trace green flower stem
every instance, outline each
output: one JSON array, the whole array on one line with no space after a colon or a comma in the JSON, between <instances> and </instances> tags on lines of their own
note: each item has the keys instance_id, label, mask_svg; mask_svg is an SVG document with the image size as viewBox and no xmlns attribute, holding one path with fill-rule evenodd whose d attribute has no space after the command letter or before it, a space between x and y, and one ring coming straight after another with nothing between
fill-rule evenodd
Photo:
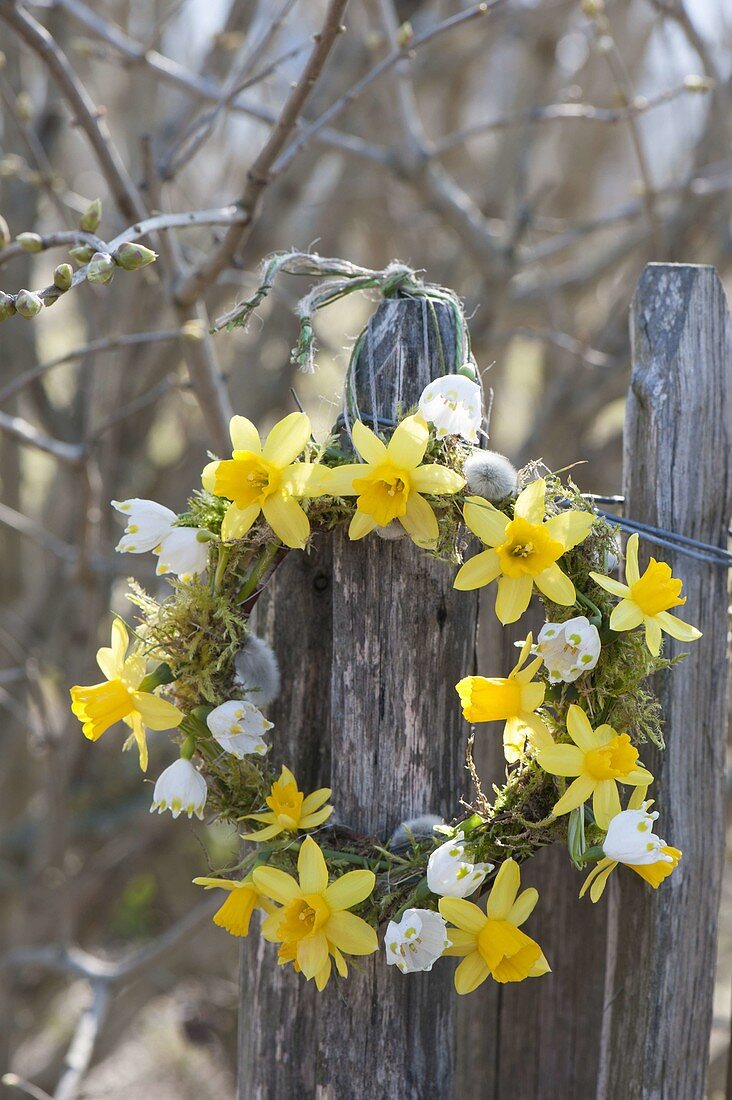
<instances>
[{"instance_id":1,"label":"green flower stem","mask_svg":"<svg viewBox=\"0 0 732 1100\"><path fill-rule=\"evenodd\" d=\"M595 626L599 628L602 622L602 612L593 601L582 592L578 591L576 593L578 603L591 611L592 613L590 620Z\"/></svg>"},{"instance_id":2,"label":"green flower stem","mask_svg":"<svg viewBox=\"0 0 732 1100\"><path fill-rule=\"evenodd\" d=\"M255 565L241 589L237 598L239 603L244 603L254 593L267 570L274 560L280 548L280 543L273 543L266 546L263 550L258 561Z\"/></svg>"},{"instance_id":3,"label":"green flower stem","mask_svg":"<svg viewBox=\"0 0 732 1100\"><path fill-rule=\"evenodd\" d=\"M215 594L220 591L229 557L230 551L227 546L220 544L218 552L218 559L213 581L213 590Z\"/></svg>"}]
</instances>

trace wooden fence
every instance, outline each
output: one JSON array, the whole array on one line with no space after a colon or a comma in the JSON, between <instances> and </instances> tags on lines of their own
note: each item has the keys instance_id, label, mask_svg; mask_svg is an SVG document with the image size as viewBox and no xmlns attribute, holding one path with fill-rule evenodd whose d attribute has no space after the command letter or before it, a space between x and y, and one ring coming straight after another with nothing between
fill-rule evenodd
<instances>
[{"instance_id":1,"label":"wooden fence","mask_svg":"<svg viewBox=\"0 0 732 1100\"><path fill-rule=\"evenodd\" d=\"M724 837L723 803L727 621L727 571L665 550L661 555L684 580L691 618L705 633L681 668L655 685L666 712L667 752L643 751L654 776L663 834L685 851L680 869L655 893L629 875L615 875L600 905L576 898L581 880L560 849L543 851L527 868L526 881L540 889L541 942L554 968L550 977L516 986L486 985L460 1001L452 992L451 965L406 978L374 956L344 984L331 983L322 996L288 968L276 969L272 947L254 936L242 948L239 1100L366 1100L453 1100L703 1100L707 1064ZM458 678L476 667L491 675L515 663L513 640L527 628L496 629L490 615L478 645L476 596L452 591L450 575L403 540L390 543L374 537L355 547L340 536L321 540L311 556L293 555L282 567L258 621L280 644L284 691L274 715L282 748L306 787L332 784L343 821L385 837L402 818L425 811L451 814L465 785L461 765L464 734L451 689ZM625 514L717 546L725 546L732 494L732 369L728 311L719 279L711 267L651 264L640 279L631 315L633 359L625 432ZM412 404L430 378L456 367L427 354L418 302L386 302L376 311L365 353L393 340L399 371L381 371L375 391L359 392L363 409L393 417L397 401ZM480 765L484 775L500 775L500 740L481 730ZM280 642L288 636L298 640L290 650Z\"/></svg>"}]
</instances>

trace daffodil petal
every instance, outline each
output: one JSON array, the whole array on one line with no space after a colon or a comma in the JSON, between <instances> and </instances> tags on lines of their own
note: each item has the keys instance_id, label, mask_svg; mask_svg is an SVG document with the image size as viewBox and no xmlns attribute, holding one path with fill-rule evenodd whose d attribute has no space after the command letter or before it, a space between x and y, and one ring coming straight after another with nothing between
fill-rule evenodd
<instances>
[{"instance_id":1,"label":"daffodil petal","mask_svg":"<svg viewBox=\"0 0 732 1100\"><path fill-rule=\"evenodd\" d=\"M568 732L576 745L585 753L597 748L603 743L601 739L603 735L595 732L584 710L575 704L571 704L568 709L566 723Z\"/></svg>"},{"instance_id":2,"label":"daffodil petal","mask_svg":"<svg viewBox=\"0 0 732 1100\"><path fill-rule=\"evenodd\" d=\"M98 665L104 676L109 680L122 678L125 661L125 657L129 642L127 627L121 619L115 618L112 623L111 634L111 646L98 649L96 657Z\"/></svg>"},{"instance_id":3,"label":"daffodil petal","mask_svg":"<svg viewBox=\"0 0 732 1100\"><path fill-rule=\"evenodd\" d=\"M332 814L334 810L334 806L326 806L319 810L300 818L300 826L304 829L313 829L324 823Z\"/></svg>"},{"instance_id":4,"label":"daffodil petal","mask_svg":"<svg viewBox=\"0 0 732 1100\"><path fill-rule=\"evenodd\" d=\"M300 549L304 548L310 533L310 525L306 514L294 498L280 493L274 493L264 501L262 508L265 518L274 532L285 545L291 548Z\"/></svg>"},{"instance_id":5,"label":"daffodil petal","mask_svg":"<svg viewBox=\"0 0 732 1100\"><path fill-rule=\"evenodd\" d=\"M456 992L460 995L468 994L473 991L489 977L489 971L487 966L477 950L464 958L455 971L454 981Z\"/></svg>"},{"instance_id":6,"label":"daffodil petal","mask_svg":"<svg viewBox=\"0 0 732 1100\"><path fill-rule=\"evenodd\" d=\"M560 744L554 744L551 748L541 749L538 760L541 767L550 774L566 777L575 777L581 774L584 762L584 754L581 749L574 745Z\"/></svg>"},{"instance_id":7,"label":"daffodil petal","mask_svg":"<svg viewBox=\"0 0 732 1100\"><path fill-rule=\"evenodd\" d=\"M558 515L550 517L544 524L545 529L550 537L562 543L565 550L575 547L586 538L596 518L592 513L576 510L567 510Z\"/></svg>"},{"instance_id":8,"label":"daffodil petal","mask_svg":"<svg viewBox=\"0 0 732 1100\"><path fill-rule=\"evenodd\" d=\"M583 897L596 877L606 869L613 861L604 856L592 869L587 876L579 892L579 898Z\"/></svg>"},{"instance_id":9,"label":"daffodil petal","mask_svg":"<svg viewBox=\"0 0 732 1100\"><path fill-rule=\"evenodd\" d=\"M662 636L661 627L655 619L645 618L645 638L647 647L653 656L658 656L660 652L662 640Z\"/></svg>"},{"instance_id":10,"label":"daffodil petal","mask_svg":"<svg viewBox=\"0 0 732 1100\"><path fill-rule=\"evenodd\" d=\"M344 911L337 911L332 913L325 928L328 941L341 951L351 955L369 955L378 949L378 939L375 931L366 921L352 913Z\"/></svg>"},{"instance_id":11,"label":"daffodil petal","mask_svg":"<svg viewBox=\"0 0 732 1100\"><path fill-rule=\"evenodd\" d=\"M562 797L555 804L552 811L554 817L560 816L584 804L594 791L595 781L587 775L580 775L569 787Z\"/></svg>"},{"instance_id":12,"label":"daffodil petal","mask_svg":"<svg viewBox=\"0 0 732 1100\"><path fill-rule=\"evenodd\" d=\"M442 897L439 902L439 912L445 919L463 931L476 935L481 931L486 922L486 915L477 905L464 899L452 897Z\"/></svg>"},{"instance_id":13,"label":"daffodil petal","mask_svg":"<svg viewBox=\"0 0 732 1100\"><path fill-rule=\"evenodd\" d=\"M545 508L546 482L540 478L530 483L517 497L514 508L514 515L533 524L541 524L544 518Z\"/></svg>"},{"instance_id":14,"label":"daffodil petal","mask_svg":"<svg viewBox=\"0 0 732 1100\"><path fill-rule=\"evenodd\" d=\"M192 880L193 884L200 885L205 889L220 888L227 890L231 890L238 887L240 884L237 880L225 879L203 876L198 876Z\"/></svg>"},{"instance_id":15,"label":"daffodil petal","mask_svg":"<svg viewBox=\"0 0 732 1100\"><path fill-rule=\"evenodd\" d=\"M231 418L229 425L229 431L233 451L240 450L249 451L259 455L262 449L259 433L255 425L245 417L236 415Z\"/></svg>"},{"instance_id":16,"label":"daffodil petal","mask_svg":"<svg viewBox=\"0 0 732 1100\"><path fill-rule=\"evenodd\" d=\"M640 578L639 563L638 559L639 537L637 533L630 535L626 545L626 553L625 574L628 585L633 586Z\"/></svg>"},{"instance_id":17,"label":"daffodil petal","mask_svg":"<svg viewBox=\"0 0 732 1100\"><path fill-rule=\"evenodd\" d=\"M465 478L456 472L440 464L427 464L419 467L412 473L411 478L412 487L419 492L437 495L446 494L452 494L459 491L465 484Z\"/></svg>"},{"instance_id":18,"label":"daffodil petal","mask_svg":"<svg viewBox=\"0 0 732 1100\"><path fill-rule=\"evenodd\" d=\"M595 879L590 888L590 898L593 903L597 903L600 899L605 888L607 882L610 875L617 866L616 862L610 861L610 865L605 868Z\"/></svg>"},{"instance_id":19,"label":"daffodil petal","mask_svg":"<svg viewBox=\"0 0 732 1100\"><path fill-rule=\"evenodd\" d=\"M702 632L692 625L681 620L668 612L664 611L657 614L655 618L661 629L677 640L685 642L689 642L697 640L702 636Z\"/></svg>"},{"instance_id":20,"label":"daffodil petal","mask_svg":"<svg viewBox=\"0 0 732 1100\"><path fill-rule=\"evenodd\" d=\"M503 626L517 621L529 606L533 589L532 577L527 574L516 578L512 577L501 576L498 582L495 606L495 614Z\"/></svg>"},{"instance_id":21,"label":"daffodil petal","mask_svg":"<svg viewBox=\"0 0 732 1100\"><path fill-rule=\"evenodd\" d=\"M345 874L330 885L325 892L325 899L329 907L335 911L351 908L366 899L373 891L376 881L374 873L368 870L356 870Z\"/></svg>"},{"instance_id":22,"label":"daffodil petal","mask_svg":"<svg viewBox=\"0 0 732 1100\"><path fill-rule=\"evenodd\" d=\"M556 563L552 563L547 569L534 577L537 588L551 601L561 606L570 606L575 602L576 594L574 585L570 578L562 571Z\"/></svg>"},{"instance_id":23,"label":"daffodil petal","mask_svg":"<svg viewBox=\"0 0 732 1100\"><path fill-rule=\"evenodd\" d=\"M635 787L648 787L653 781L653 775L646 769L642 767L637 767L630 772L623 776L621 782L627 785L631 785Z\"/></svg>"},{"instance_id":24,"label":"daffodil petal","mask_svg":"<svg viewBox=\"0 0 732 1100\"><path fill-rule=\"evenodd\" d=\"M235 504L231 502L224 516L221 529L221 537L223 541L231 541L242 538L246 535L261 512L260 504L253 504L244 509L239 509Z\"/></svg>"},{"instance_id":25,"label":"daffodil petal","mask_svg":"<svg viewBox=\"0 0 732 1100\"><path fill-rule=\"evenodd\" d=\"M148 692L132 692L136 709L140 714L145 725L152 730L165 730L177 728L184 716L181 710L170 702Z\"/></svg>"},{"instance_id":26,"label":"daffodil petal","mask_svg":"<svg viewBox=\"0 0 732 1100\"><path fill-rule=\"evenodd\" d=\"M328 872L325 860L319 847L309 836L303 841L298 858L298 872L301 890L305 894L321 894L328 888Z\"/></svg>"},{"instance_id":27,"label":"daffodil petal","mask_svg":"<svg viewBox=\"0 0 732 1100\"><path fill-rule=\"evenodd\" d=\"M283 831L282 827L278 824L274 824L256 832L241 834L241 839L256 843L261 843L280 835Z\"/></svg>"},{"instance_id":28,"label":"daffodil petal","mask_svg":"<svg viewBox=\"0 0 732 1100\"><path fill-rule=\"evenodd\" d=\"M330 788L320 788L305 797L301 807L301 815L307 815L319 809L327 800L330 796L332 792Z\"/></svg>"},{"instance_id":29,"label":"daffodil petal","mask_svg":"<svg viewBox=\"0 0 732 1100\"><path fill-rule=\"evenodd\" d=\"M352 463L329 469L325 482L325 489L329 495L336 497L342 497L354 495L358 495L358 491L353 486L354 479L364 477L370 469L369 465Z\"/></svg>"},{"instance_id":30,"label":"daffodil petal","mask_svg":"<svg viewBox=\"0 0 732 1100\"><path fill-rule=\"evenodd\" d=\"M316 463L304 462L296 462L283 469L281 484L283 489L288 493L297 498L310 497L316 497L330 491L329 484L329 472L328 468Z\"/></svg>"},{"instance_id":31,"label":"daffodil petal","mask_svg":"<svg viewBox=\"0 0 732 1100\"><path fill-rule=\"evenodd\" d=\"M273 867L264 866L255 868L252 873L254 883L258 890L266 896L281 904L287 905L301 896L301 890L299 884L292 876L281 870Z\"/></svg>"},{"instance_id":32,"label":"daffodil petal","mask_svg":"<svg viewBox=\"0 0 732 1100\"><path fill-rule=\"evenodd\" d=\"M293 412L273 426L262 449L262 455L266 461L283 468L293 462L304 449L311 435L311 426L310 421L306 414L299 412Z\"/></svg>"},{"instance_id":33,"label":"daffodil petal","mask_svg":"<svg viewBox=\"0 0 732 1100\"><path fill-rule=\"evenodd\" d=\"M417 415L407 417L398 424L387 446L388 459L396 465L409 469L415 469L421 463L425 453L429 439L429 429L425 421Z\"/></svg>"},{"instance_id":34,"label":"daffodil petal","mask_svg":"<svg viewBox=\"0 0 732 1100\"><path fill-rule=\"evenodd\" d=\"M519 927L526 921L533 911L538 901L538 891L533 887L525 890L517 897L509 912L507 919L511 923L517 927Z\"/></svg>"},{"instance_id":35,"label":"daffodil petal","mask_svg":"<svg viewBox=\"0 0 732 1100\"><path fill-rule=\"evenodd\" d=\"M507 920L515 901L520 885L520 872L518 864L513 859L509 858L500 867L486 904L486 913L489 919L500 920Z\"/></svg>"},{"instance_id":36,"label":"daffodil petal","mask_svg":"<svg viewBox=\"0 0 732 1100\"><path fill-rule=\"evenodd\" d=\"M314 977L317 989L320 993L325 989L331 976L332 968L330 957L328 957L324 965L316 973Z\"/></svg>"},{"instance_id":37,"label":"daffodil petal","mask_svg":"<svg viewBox=\"0 0 732 1100\"><path fill-rule=\"evenodd\" d=\"M505 541L505 531L510 521L508 517L483 498L474 496L466 498L463 513L465 521L470 530L487 546L494 547Z\"/></svg>"},{"instance_id":38,"label":"daffodil petal","mask_svg":"<svg viewBox=\"0 0 732 1100\"><path fill-rule=\"evenodd\" d=\"M610 619L610 628L615 631L625 631L633 629L638 626L643 620L643 614L640 608L628 598L622 600L613 610Z\"/></svg>"},{"instance_id":39,"label":"daffodil petal","mask_svg":"<svg viewBox=\"0 0 732 1100\"><path fill-rule=\"evenodd\" d=\"M212 494L214 493L216 480L216 474L219 464L219 460L213 460L205 466L201 474L201 480L203 489Z\"/></svg>"},{"instance_id":40,"label":"daffodil petal","mask_svg":"<svg viewBox=\"0 0 732 1100\"><path fill-rule=\"evenodd\" d=\"M529 977L539 977L551 972L551 969L546 958L541 951L539 957L529 971Z\"/></svg>"},{"instance_id":41,"label":"daffodil petal","mask_svg":"<svg viewBox=\"0 0 732 1100\"><path fill-rule=\"evenodd\" d=\"M622 810L617 785L614 779L606 779L597 783L593 796L593 812L597 823L600 828L606 831L611 821Z\"/></svg>"},{"instance_id":42,"label":"daffodil petal","mask_svg":"<svg viewBox=\"0 0 732 1100\"><path fill-rule=\"evenodd\" d=\"M450 927L447 932L447 935L450 941L450 946L443 951L444 955L451 956L463 957L477 949L477 935L460 929Z\"/></svg>"},{"instance_id":43,"label":"daffodil petal","mask_svg":"<svg viewBox=\"0 0 732 1100\"><path fill-rule=\"evenodd\" d=\"M353 541L360 540L371 532L378 526L373 517L362 512L356 511L352 518L348 531L349 539Z\"/></svg>"},{"instance_id":44,"label":"daffodil petal","mask_svg":"<svg viewBox=\"0 0 732 1100\"><path fill-rule=\"evenodd\" d=\"M148 750L145 730L142 719L138 713L132 713L130 720L133 736L137 745L139 756L139 762L140 768L143 772L147 772L148 762Z\"/></svg>"},{"instance_id":45,"label":"daffodil petal","mask_svg":"<svg viewBox=\"0 0 732 1100\"><path fill-rule=\"evenodd\" d=\"M351 436L355 449L365 462L371 465L379 465L387 461L387 447L376 435L373 431L361 422L357 420L352 427Z\"/></svg>"},{"instance_id":46,"label":"daffodil petal","mask_svg":"<svg viewBox=\"0 0 732 1100\"><path fill-rule=\"evenodd\" d=\"M329 964L327 938L322 931L309 934L297 942L296 954L298 965L307 979L311 979Z\"/></svg>"},{"instance_id":47,"label":"daffodil petal","mask_svg":"<svg viewBox=\"0 0 732 1100\"><path fill-rule=\"evenodd\" d=\"M463 591L469 591L489 584L501 574L501 566L496 550L489 549L479 553L465 562L456 575L454 582L454 588Z\"/></svg>"},{"instance_id":48,"label":"daffodil petal","mask_svg":"<svg viewBox=\"0 0 732 1100\"><path fill-rule=\"evenodd\" d=\"M434 547L439 536L439 528L436 516L428 502L418 493L413 492L408 495L405 515L399 517L401 524L410 536L413 542L420 547L429 549Z\"/></svg>"},{"instance_id":49,"label":"daffodil petal","mask_svg":"<svg viewBox=\"0 0 732 1100\"><path fill-rule=\"evenodd\" d=\"M589 575L599 586L610 593L623 599L630 597L630 590L628 586L614 579L593 571L591 571Z\"/></svg>"},{"instance_id":50,"label":"daffodil petal","mask_svg":"<svg viewBox=\"0 0 732 1100\"><path fill-rule=\"evenodd\" d=\"M474 949L471 953L467 954L455 971L454 984L456 992L460 995L465 995L471 993L483 983L490 975L490 970L478 950ZM446 955L450 954L449 948L443 953ZM448 929L448 935L454 930Z\"/></svg>"}]
</instances>

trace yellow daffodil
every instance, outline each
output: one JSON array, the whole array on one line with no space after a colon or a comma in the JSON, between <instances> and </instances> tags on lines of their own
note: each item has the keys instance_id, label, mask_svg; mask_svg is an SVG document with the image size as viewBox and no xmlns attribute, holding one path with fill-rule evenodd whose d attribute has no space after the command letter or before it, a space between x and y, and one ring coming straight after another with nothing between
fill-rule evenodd
<instances>
[{"instance_id":1,"label":"yellow daffodil","mask_svg":"<svg viewBox=\"0 0 732 1100\"><path fill-rule=\"evenodd\" d=\"M127 657L128 633L123 621L116 619L112 625L111 646L100 648L97 653L97 663L106 678L105 682L89 686L75 686L70 689L73 713L83 724L83 734L90 740L97 741L110 726L121 720L130 727L139 750L140 766L143 771L147 770L148 756L145 729L164 730L177 728L184 715L177 707L149 692L138 691L139 685L145 675L146 660L137 653Z\"/></svg>"},{"instance_id":2,"label":"yellow daffodil","mask_svg":"<svg viewBox=\"0 0 732 1100\"><path fill-rule=\"evenodd\" d=\"M584 540L590 531L594 518L590 512L567 510L545 520L546 483L542 478L531 482L515 500L513 520L481 497L466 498L464 516L466 524L488 548L467 561L458 572L453 586L460 590L472 590L488 584L498 578L495 613L503 625L517 621L529 605L534 585L552 602L566 607L575 603L576 595L573 583L556 563L563 554Z\"/></svg>"},{"instance_id":3,"label":"yellow daffodil","mask_svg":"<svg viewBox=\"0 0 732 1100\"><path fill-rule=\"evenodd\" d=\"M234 936L247 937L252 914L257 907L269 914L275 911L276 906L262 894L255 884L251 875L242 880L236 880L208 877L198 877L193 880L194 884L199 885L206 889L220 888L228 891L228 896L222 905L213 916L213 922Z\"/></svg>"},{"instance_id":4,"label":"yellow daffodil","mask_svg":"<svg viewBox=\"0 0 732 1100\"><path fill-rule=\"evenodd\" d=\"M514 762L519 759L524 747L528 729L548 735L548 731L535 711L543 704L546 688L545 684L533 681L533 677L543 660L539 656L527 666L522 668L530 653L533 639L530 633L523 646L517 663L507 678L487 678L480 676L465 677L456 686L466 720L473 723L505 720L503 735L504 752L507 762Z\"/></svg>"},{"instance_id":5,"label":"yellow daffodil","mask_svg":"<svg viewBox=\"0 0 732 1100\"><path fill-rule=\"evenodd\" d=\"M660 652L662 631L683 642L690 642L702 637L700 630L670 614L668 609L685 604L686 598L680 598L682 580L673 577L669 565L652 557L643 575L639 573L638 552L639 535L634 533L627 541L625 574L627 583L623 584L596 572L590 574L594 581L605 590L620 598L620 602L613 610L610 620L610 628L615 631L628 631L644 623L646 643L651 653L656 657Z\"/></svg>"},{"instance_id":6,"label":"yellow daffodil","mask_svg":"<svg viewBox=\"0 0 732 1100\"><path fill-rule=\"evenodd\" d=\"M333 806L323 805L331 794L331 790L327 788L317 790L306 797L298 788L295 777L287 767L283 765L280 777L272 785L270 794L266 799L266 804L270 807L270 811L245 815L250 819L266 824L265 828L252 833L242 835L243 839L258 842L269 840L283 832L299 832L315 828L324 823L333 812Z\"/></svg>"},{"instance_id":7,"label":"yellow daffodil","mask_svg":"<svg viewBox=\"0 0 732 1100\"><path fill-rule=\"evenodd\" d=\"M203 469L202 480L204 489L232 501L223 520L221 534L224 541L243 538L261 513L278 538L289 548L304 548L310 533L309 519L297 500L322 494L320 483L323 467L313 463L294 461L303 451L311 434L310 421L305 414L297 412L285 417L271 429L264 445L254 424L243 416L234 416L230 422L230 433L233 450L232 459L212 462Z\"/></svg>"},{"instance_id":8,"label":"yellow daffodil","mask_svg":"<svg viewBox=\"0 0 732 1100\"><path fill-rule=\"evenodd\" d=\"M280 944L279 961L282 965L290 962L310 980L314 978L319 991L324 989L331 975L331 956L340 975L346 978L348 971L343 953L351 955L368 955L379 949L376 933L368 923L348 910L366 899L375 887L375 875L369 870L358 870L346 873L329 885L327 865L320 849L314 840L308 836L303 842L298 859L298 880L281 870L267 866L255 868L253 878L258 890L281 906L263 921L262 934L266 940Z\"/></svg>"},{"instance_id":9,"label":"yellow daffodil","mask_svg":"<svg viewBox=\"0 0 732 1100\"><path fill-rule=\"evenodd\" d=\"M653 832L654 821L659 817L657 812L649 813L653 801L645 801L645 787L637 787L628 802L628 808L614 817L610 823L603 846L605 857L598 862L586 879L579 896L583 897L589 887L592 903L599 901L610 875L620 863L626 865L655 889L676 869L682 855L681 850L668 845Z\"/></svg>"},{"instance_id":10,"label":"yellow daffodil","mask_svg":"<svg viewBox=\"0 0 732 1100\"><path fill-rule=\"evenodd\" d=\"M429 430L424 420L418 414L406 418L397 426L387 446L362 422L354 423L352 433L353 444L364 461L332 468L325 483L328 492L334 496L357 496L356 511L349 527L349 538L359 540L378 527L384 528L395 518L418 546L429 548L435 546L439 533L437 519L430 505L422 494L452 494L464 487L465 479L456 472L438 464L421 465L429 439Z\"/></svg>"},{"instance_id":11,"label":"yellow daffodil","mask_svg":"<svg viewBox=\"0 0 732 1100\"><path fill-rule=\"evenodd\" d=\"M552 812L554 816L560 816L580 806L592 797L595 820L600 828L607 830L611 821L621 810L617 783L647 787L654 778L638 761L638 752L631 742L627 733L619 733L609 725L603 724L594 731L585 713L578 705L569 706L567 717L567 730L574 744L557 744L545 738L537 743L537 758L541 767L550 774L567 777L576 777L555 805Z\"/></svg>"},{"instance_id":12,"label":"yellow daffodil","mask_svg":"<svg viewBox=\"0 0 732 1100\"><path fill-rule=\"evenodd\" d=\"M517 896L520 885L520 871L517 863L509 858L501 866L487 900L485 913L477 905L464 899L449 897L440 899L439 908L441 915L455 926L446 930L452 945L444 951L446 955L464 956L455 973L454 981L457 994L469 994L491 976L499 983L515 982L549 973L550 968L538 944L519 929L528 918L538 901L538 891L531 887Z\"/></svg>"}]
</instances>

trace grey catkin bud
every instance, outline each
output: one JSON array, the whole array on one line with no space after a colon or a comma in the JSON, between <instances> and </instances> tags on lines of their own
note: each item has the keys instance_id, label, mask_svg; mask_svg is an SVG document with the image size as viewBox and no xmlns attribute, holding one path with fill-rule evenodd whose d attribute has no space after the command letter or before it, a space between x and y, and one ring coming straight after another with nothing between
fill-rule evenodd
<instances>
[{"instance_id":1,"label":"grey catkin bud","mask_svg":"<svg viewBox=\"0 0 732 1100\"><path fill-rule=\"evenodd\" d=\"M393 520L386 527L378 527L375 529L378 536L387 541L400 539L406 536L407 532L397 520Z\"/></svg>"},{"instance_id":2,"label":"grey catkin bud","mask_svg":"<svg viewBox=\"0 0 732 1100\"><path fill-rule=\"evenodd\" d=\"M79 223L79 228L83 231L91 233L95 233L100 223L102 214L102 206L100 198L96 198L89 205L82 216Z\"/></svg>"},{"instance_id":3,"label":"grey catkin bud","mask_svg":"<svg viewBox=\"0 0 732 1100\"><path fill-rule=\"evenodd\" d=\"M95 252L88 266L87 273L87 278L90 283L105 284L109 283L113 278L115 270L115 264L112 256L107 253L99 252Z\"/></svg>"},{"instance_id":4,"label":"grey catkin bud","mask_svg":"<svg viewBox=\"0 0 732 1100\"><path fill-rule=\"evenodd\" d=\"M498 501L515 494L517 489L517 470L506 457L494 451L476 449L464 464L464 473L467 483L467 489L470 494L480 496L490 501Z\"/></svg>"},{"instance_id":5,"label":"grey catkin bud","mask_svg":"<svg viewBox=\"0 0 732 1100\"><path fill-rule=\"evenodd\" d=\"M8 224L5 218L0 214L0 248L5 248L12 240Z\"/></svg>"},{"instance_id":6,"label":"grey catkin bud","mask_svg":"<svg viewBox=\"0 0 732 1100\"><path fill-rule=\"evenodd\" d=\"M406 848L411 844L412 840L429 839L433 837L435 827L444 824L444 819L436 815L424 814L401 823L394 832L388 842L387 848L393 849Z\"/></svg>"},{"instance_id":7,"label":"grey catkin bud","mask_svg":"<svg viewBox=\"0 0 732 1100\"><path fill-rule=\"evenodd\" d=\"M26 251L32 253L37 253L43 250L43 242L41 236L36 233L30 232L22 232L16 236L16 242Z\"/></svg>"},{"instance_id":8,"label":"grey catkin bud","mask_svg":"<svg viewBox=\"0 0 732 1100\"><path fill-rule=\"evenodd\" d=\"M280 688L280 674L277 659L270 645L263 639L250 632L235 659L236 680L243 689L252 693L252 702L257 706L266 706L277 698Z\"/></svg>"},{"instance_id":9,"label":"grey catkin bud","mask_svg":"<svg viewBox=\"0 0 732 1100\"><path fill-rule=\"evenodd\" d=\"M43 301L40 296L26 289L21 289L15 299L15 306L16 312L26 319L30 319L36 316L43 308Z\"/></svg>"},{"instance_id":10,"label":"grey catkin bud","mask_svg":"<svg viewBox=\"0 0 732 1100\"><path fill-rule=\"evenodd\" d=\"M0 292L0 322L5 320L16 312L15 302L13 297L3 292Z\"/></svg>"},{"instance_id":11,"label":"grey catkin bud","mask_svg":"<svg viewBox=\"0 0 732 1100\"><path fill-rule=\"evenodd\" d=\"M85 265L91 260L94 250L87 245L77 245L69 250L69 254L79 266Z\"/></svg>"},{"instance_id":12,"label":"grey catkin bud","mask_svg":"<svg viewBox=\"0 0 732 1100\"><path fill-rule=\"evenodd\" d=\"M54 284L60 291L67 291L72 286L73 270L70 264L66 263L62 263L55 268L53 279Z\"/></svg>"},{"instance_id":13,"label":"grey catkin bud","mask_svg":"<svg viewBox=\"0 0 732 1100\"><path fill-rule=\"evenodd\" d=\"M117 265L128 271L135 271L157 260L157 254L152 250L140 244L132 242L123 242L114 253L114 259Z\"/></svg>"}]
</instances>

